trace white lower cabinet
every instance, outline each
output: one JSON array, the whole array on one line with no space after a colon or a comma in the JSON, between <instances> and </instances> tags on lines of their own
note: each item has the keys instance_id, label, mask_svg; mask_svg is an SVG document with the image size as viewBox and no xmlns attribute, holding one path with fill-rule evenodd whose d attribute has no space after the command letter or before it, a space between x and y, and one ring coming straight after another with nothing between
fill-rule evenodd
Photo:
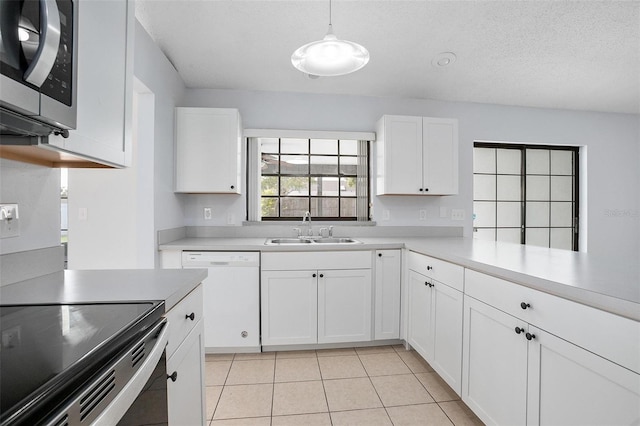
<instances>
[{"instance_id":1,"label":"white lower cabinet","mask_svg":"<svg viewBox=\"0 0 640 426\"><path fill-rule=\"evenodd\" d=\"M640 349L640 326L637 322L472 271L467 270L464 303L463 380L462 400L487 424L508 425L620 425L637 424L640 419L640 375L636 370L638 359L634 356ZM627 348L621 352L615 348ZM598 350L610 347L614 349Z\"/></svg>"},{"instance_id":2,"label":"white lower cabinet","mask_svg":"<svg viewBox=\"0 0 640 426\"><path fill-rule=\"evenodd\" d=\"M261 288L261 325L263 346L329 343L368 341L372 338L372 293L371 256L370 252L301 252L297 253L264 253L262 259ZM350 264L352 268L344 268Z\"/></svg>"},{"instance_id":3,"label":"white lower cabinet","mask_svg":"<svg viewBox=\"0 0 640 426\"><path fill-rule=\"evenodd\" d=\"M167 373L167 397L169 425L177 426L205 425L204 360L203 315L203 296L202 285L201 284L165 314L169 322L169 338L166 351Z\"/></svg>"},{"instance_id":4,"label":"white lower cabinet","mask_svg":"<svg viewBox=\"0 0 640 426\"><path fill-rule=\"evenodd\" d=\"M452 388L456 393L461 394L462 326L463 293L459 291L410 269L409 274L409 320L408 337L409 343L434 369Z\"/></svg>"},{"instance_id":5,"label":"white lower cabinet","mask_svg":"<svg viewBox=\"0 0 640 426\"><path fill-rule=\"evenodd\" d=\"M374 298L374 340L395 339L400 339L401 293L401 250L397 249L391 249L387 250L375 250L375 259Z\"/></svg>"},{"instance_id":6,"label":"white lower cabinet","mask_svg":"<svg viewBox=\"0 0 640 426\"><path fill-rule=\"evenodd\" d=\"M462 399L485 424L508 425L526 425L527 393L527 341L525 336L526 330L516 334L516 327L523 328L526 324L514 317L465 295L464 302L463 386Z\"/></svg>"}]
</instances>

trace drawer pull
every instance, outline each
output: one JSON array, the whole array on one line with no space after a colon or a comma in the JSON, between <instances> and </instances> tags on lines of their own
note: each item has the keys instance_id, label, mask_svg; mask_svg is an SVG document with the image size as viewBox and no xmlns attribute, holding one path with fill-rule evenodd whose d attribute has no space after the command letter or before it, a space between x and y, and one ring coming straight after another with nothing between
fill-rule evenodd
<instances>
[{"instance_id":1,"label":"drawer pull","mask_svg":"<svg viewBox=\"0 0 640 426\"><path fill-rule=\"evenodd\" d=\"M431 266L427 266L427 270L431 270L434 268Z\"/></svg>"},{"instance_id":2,"label":"drawer pull","mask_svg":"<svg viewBox=\"0 0 640 426\"><path fill-rule=\"evenodd\" d=\"M242 331L241 333L241 337L244 338L248 337L248 332L246 331Z\"/></svg>"},{"instance_id":3,"label":"drawer pull","mask_svg":"<svg viewBox=\"0 0 640 426\"><path fill-rule=\"evenodd\" d=\"M515 330L516 334L520 334L525 331L524 329L519 327L515 327Z\"/></svg>"},{"instance_id":4,"label":"drawer pull","mask_svg":"<svg viewBox=\"0 0 640 426\"><path fill-rule=\"evenodd\" d=\"M193 321L194 321L195 317L195 313L193 311L191 314L187 315L185 315L185 319L189 319Z\"/></svg>"},{"instance_id":5,"label":"drawer pull","mask_svg":"<svg viewBox=\"0 0 640 426\"><path fill-rule=\"evenodd\" d=\"M530 308L530 304L529 303L521 302L520 306L523 310L527 310L525 309Z\"/></svg>"},{"instance_id":6,"label":"drawer pull","mask_svg":"<svg viewBox=\"0 0 640 426\"><path fill-rule=\"evenodd\" d=\"M322 274L320 274L319 277L322 278L325 276Z\"/></svg>"},{"instance_id":7,"label":"drawer pull","mask_svg":"<svg viewBox=\"0 0 640 426\"><path fill-rule=\"evenodd\" d=\"M313 273L312 276L313 277L315 278L317 276L316 273Z\"/></svg>"},{"instance_id":8,"label":"drawer pull","mask_svg":"<svg viewBox=\"0 0 640 426\"><path fill-rule=\"evenodd\" d=\"M382 253L378 253L378 256L381 257L382 257Z\"/></svg>"},{"instance_id":9,"label":"drawer pull","mask_svg":"<svg viewBox=\"0 0 640 426\"><path fill-rule=\"evenodd\" d=\"M531 340L536 338L537 337L533 334L527 332L525 336L527 340L531 341Z\"/></svg>"},{"instance_id":10,"label":"drawer pull","mask_svg":"<svg viewBox=\"0 0 640 426\"><path fill-rule=\"evenodd\" d=\"M167 375L167 379L171 379L173 383L174 382L176 381L178 376L177 371L174 371L171 375Z\"/></svg>"}]
</instances>

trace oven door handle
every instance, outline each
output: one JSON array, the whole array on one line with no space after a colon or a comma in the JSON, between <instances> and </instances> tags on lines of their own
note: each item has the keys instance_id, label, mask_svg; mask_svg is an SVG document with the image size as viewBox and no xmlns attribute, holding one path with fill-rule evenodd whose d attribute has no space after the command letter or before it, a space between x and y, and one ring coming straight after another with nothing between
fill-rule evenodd
<instances>
[{"instance_id":1,"label":"oven door handle","mask_svg":"<svg viewBox=\"0 0 640 426\"><path fill-rule=\"evenodd\" d=\"M40 36L40 42L36 54L24 75L24 80L40 88L50 73L55 63L58 54L61 32L60 14L55 0L40 0L40 17L41 21Z\"/></svg>"},{"instance_id":2,"label":"oven door handle","mask_svg":"<svg viewBox=\"0 0 640 426\"><path fill-rule=\"evenodd\" d=\"M122 418L141 392L154 371L165 350L168 340L168 322L165 318L152 332L157 332L159 326L162 328L155 344L143 364L120 392L92 423L92 425L114 425Z\"/></svg>"}]
</instances>

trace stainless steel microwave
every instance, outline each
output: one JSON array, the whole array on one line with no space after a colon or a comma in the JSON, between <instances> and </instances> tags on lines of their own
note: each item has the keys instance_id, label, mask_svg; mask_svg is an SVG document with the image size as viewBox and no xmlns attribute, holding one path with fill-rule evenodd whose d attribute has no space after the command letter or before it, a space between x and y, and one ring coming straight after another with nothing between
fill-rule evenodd
<instances>
[{"instance_id":1,"label":"stainless steel microwave","mask_svg":"<svg viewBox=\"0 0 640 426\"><path fill-rule=\"evenodd\" d=\"M78 0L0 0L0 139L4 139L3 143L13 143L16 136L43 137L52 133L68 136L68 130L76 128L76 97Z\"/></svg>"}]
</instances>

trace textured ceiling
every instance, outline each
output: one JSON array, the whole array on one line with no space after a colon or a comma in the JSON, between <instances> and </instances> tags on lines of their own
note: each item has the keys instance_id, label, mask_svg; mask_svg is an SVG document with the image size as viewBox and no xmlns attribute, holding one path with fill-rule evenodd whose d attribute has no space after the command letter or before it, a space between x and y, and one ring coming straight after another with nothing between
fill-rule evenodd
<instances>
[{"instance_id":1,"label":"textured ceiling","mask_svg":"<svg viewBox=\"0 0 640 426\"><path fill-rule=\"evenodd\" d=\"M346 76L310 79L291 66L290 56L299 46L322 38L326 32L329 18L329 2L312 0L287 1L283 0L136 0L136 16L176 68L188 87L402 97L597 111L640 113L640 1L529 1L452 1L332 0L332 21L335 34L340 38L360 43L370 51L371 59L366 68ZM432 66L433 57L442 52L454 52L458 59L446 68Z\"/></svg>"}]
</instances>

